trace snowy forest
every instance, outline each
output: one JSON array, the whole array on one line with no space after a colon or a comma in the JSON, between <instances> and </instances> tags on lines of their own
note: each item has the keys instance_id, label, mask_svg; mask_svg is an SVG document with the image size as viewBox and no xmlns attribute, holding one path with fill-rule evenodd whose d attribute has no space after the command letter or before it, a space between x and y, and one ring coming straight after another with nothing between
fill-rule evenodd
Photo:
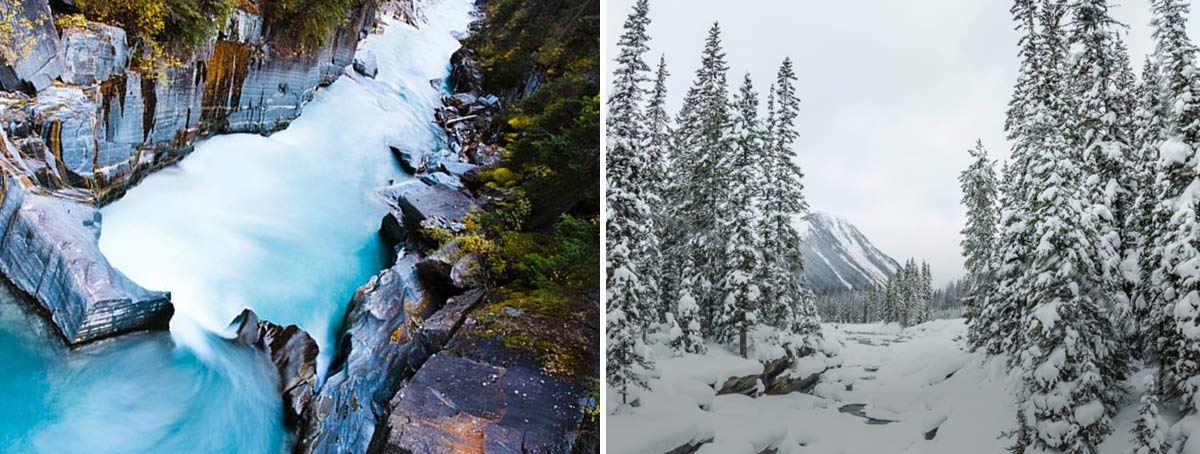
<instances>
[{"instance_id":1,"label":"snowy forest","mask_svg":"<svg viewBox=\"0 0 1200 454\"><path fill-rule=\"evenodd\" d=\"M707 340L732 347L743 359L759 351L780 349L791 357L803 357L823 349L813 294L803 285L799 238L791 219L806 211L801 169L792 161L791 149L798 139L795 122L799 106L792 60L784 59L766 95L766 118L760 118L760 97L747 73L731 97L720 27L714 22L703 48L702 63L673 123L665 109L667 66L662 56L653 74L644 56L647 50L648 1L641 0L626 21L608 102L607 285L608 385L624 396L631 388L643 388L654 366L643 342L653 330L667 334L670 347L681 353L704 353Z\"/></svg>"},{"instance_id":2,"label":"snowy forest","mask_svg":"<svg viewBox=\"0 0 1200 454\"><path fill-rule=\"evenodd\" d=\"M1005 127L1013 149L998 174L982 143L970 151L974 163L960 176L968 220L962 244L969 281L969 345L990 355L1003 355L1022 377L1012 451L1091 453L1112 433L1112 421L1126 396L1123 383L1134 370L1152 366L1150 390L1142 398L1135 430L1137 453L1198 452L1200 440L1189 442L1196 429L1200 397L1200 235L1200 164L1194 147L1200 144L1200 77L1195 65L1197 48L1185 33L1189 4L1179 0L1152 1L1154 52L1145 59L1140 79L1136 77L1120 31L1124 27L1109 15L1107 1L1018 0L1010 10L1022 36L1019 43L1020 75L1011 95ZM1158 416L1159 405L1169 405L1183 417L1170 433Z\"/></svg>"},{"instance_id":3,"label":"snowy forest","mask_svg":"<svg viewBox=\"0 0 1200 454\"><path fill-rule=\"evenodd\" d=\"M798 233L790 221L807 210L802 170L792 158L805 126L795 124L800 105L795 62L784 59L762 99L748 73L732 88L719 25L714 22L703 45L701 64L677 114L666 113L666 55L653 70L647 62L649 2L640 0L625 20L607 103L607 381L610 431L630 430L614 452L824 452L816 428L839 427L844 414L867 418L867 425L910 424L921 437L884 433L847 452L1200 453L1200 382L1200 131L1200 74L1196 47L1185 31L1191 5L1183 0L1149 0L1153 49L1136 73L1124 39L1130 28L1111 17L1107 0L1014 0L1009 11L1018 35L1019 72L1006 110L1007 157L993 157L980 141L968 150L972 163L959 176L966 222L960 243L966 276L934 290L928 266L910 259L883 288L815 294L805 287ZM893 356L913 364L902 371L879 370ZM971 405L972 422L950 416L954 405ZM659 383L684 389L677 392L654 389ZM762 426L751 430L742 425L749 417ZM749 400L724 399L728 393L750 396ZM806 427L776 420L811 422ZM655 424L669 415L680 420Z\"/></svg>"}]
</instances>

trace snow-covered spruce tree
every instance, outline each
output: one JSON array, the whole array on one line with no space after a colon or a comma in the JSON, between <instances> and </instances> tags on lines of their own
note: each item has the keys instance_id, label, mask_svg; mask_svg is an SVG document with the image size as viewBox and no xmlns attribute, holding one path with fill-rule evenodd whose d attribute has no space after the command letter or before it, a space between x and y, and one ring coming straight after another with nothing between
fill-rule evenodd
<instances>
[{"instance_id":1,"label":"snow-covered spruce tree","mask_svg":"<svg viewBox=\"0 0 1200 454\"><path fill-rule=\"evenodd\" d=\"M721 45L719 24L714 23L708 34L701 63L692 86L683 100L683 106L677 118L674 139L675 155L683 172L680 189L675 196L678 204L677 219L686 229L675 258L682 263L681 276L691 276L688 292L695 298L700 309L702 335L709 339L716 334L715 320L721 319L722 296L718 284L724 278L720 264L724 249L725 240L719 237L717 226L724 224L723 217L729 214L714 210L725 194L725 177L721 172L724 163L734 145L731 132L732 122L727 79L728 66Z\"/></svg>"},{"instance_id":2,"label":"snow-covered spruce tree","mask_svg":"<svg viewBox=\"0 0 1200 454\"><path fill-rule=\"evenodd\" d=\"M1071 110L1066 120L1068 127L1068 140L1072 146L1082 150L1082 167L1084 187L1084 201L1092 211L1100 241L1094 245L1105 291L1116 296L1114 301L1122 313L1128 313L1128 288L1120 267L1125 258L1125 222L1137 189L1133 179L1128 178L1133 168L1131 128L1134 108L1132 71L1118 33L1119 24L1109 15L1107 0L1081 0L1072 4L1070 44L1078 49L1072 60L1069 77Z\"/></svg>"},{"instance_id":3,"label":"snow-covered spruce tree","mask_svg":"<svg viewBox=\"0 0 1200 454\"><path fill-rule=\"evenodd\" d=\"M770 306L777 309L767 311L778 315L778 319L766 321L778 328L803 337L806 344L814 346L821 336L820 321L816 308L813 294L803 281L804 265L800 250L801 238L791 221L808 210L808 205L803 193L803 172L793 159L793 148L799 136L796 124L800 103L795 86L797 78L791 58L785 58L778 69L771 93L766 138L759 164L761 175L761 215L757 228L760 232L763 255L763 284ZM794 354L803 355L803 351L793 351ZM794 346L799 350L806 347Z\"/></svg>"},{"instance_id":4,"label":"snow-covered spruce tree","mask_svg":"<svg viewBox=\"0 0 1200 454\"><path fill-rule=\"evenodd\" d=\"M648 48L646 31L648 6L646 0L640 0L624 24L625 30L618 43L620 50L614 75L614 86L608 102L609 112L607 134L608 183L606 228L607 234L607 284L608 382L625 398L631 386L646 387L645 379L640 374L651 364L639 346L649 323L655 284L641 267L647 251L654 247L652 223L648 211L648 185L644 178L645 160L642 125L645 120L640 108L644 90L641 86L649 69L640 57Z\"/></svg>"},{"instance_id":5,"label":"snow-covered spruce tree","mask_svg":"<svg viewBox=\"0 0 1200 454\"><path fill-rule=\"evenodd\" d=\"M931 312L930 303L933 297L932 273L928 262L922 262L920 277L920 288L919 301L917 302L916 319L913 324L923 323L931 320L932 316Z\"/></svg>"},{"instance_id":6,"label":"snow-covered spruce tree","mask_svg":"<svg viewBox=\"0 0 1200 454\"><path fill-rule=\"evenodd\" d=\"M647 373L653 366L652 360L647 355L642 341L644 329L636 321L640 316L634 312L626 312L623 305L609 301L605 318L607 341L607 370L606 379L607 385L621 395L623 403L629 403L629 395L637 388L646 389L648 385L647 380ZM633 277L623 269L617 269L610 276L610 294L614 285L620 287L635 285L628 282Z\"/></svg>"},{"instance_id":7,"label":"snow-covered spruce tree","mask_svg":"<svg viewBox=\"0 0 1200 454\"><path fill-rule=\"evenodd\" d=\"M669 240L679 229L671 215L671 197L675 180L675 161L671 144L670 117L665 108L667 96L666 81L668 74L664 54L659 61L645 114L647 126L645 148L651 195L650 203L655 237L658 241L658 247L653 250L647 260L654 268L657 286L655 300L655 315L660 317L667 312L676 312L675 304L678 300L679 277L677 273L679 268L678 261L666 259L670 256L662 251L676 242Z\"/></svg>"},{"instance_id":8,"label":"snow-covered spruce tree","mask_svg":"<svg viewBox=\"0 0 1200 454\"><path fill-rule=\"evenodd\" d=\"M1161 83L1161 72L1156 58L1148 56L1144 62L1141 80L1137 90L1137 106L1134 141L1136 149L1132 179L1136 181L1138 191L1135 197L1134 208L1127 219L1126 229L1129 240L1127 247L1130 262L1128 278L1134 282L1131 301L1132 314L1128 318L1137 321L1124 332L1134 350L1158 360L1155 350L1156 340L1163 331L1169 327L1164 320L1155 317L1162 302L1152 278L1158 266L1158 256L1153 252L1154 241L1163 227L1155 215L1159 200L1155 183L1157 179L1158 149L1164 140L1170 115L1164 100L1165 90Z\"/></svg>"},{"instance_id":9,"label":"snow-covered spruce tree","mask_svg":"<svg viewBox=\"0 0 1200 454\"><path fill-rule=\"evenodd\" d=\"M882 322L887 323L899 322L901 310L899 276L904 272L902 267L896 273L891 276L886 284L882 301L878 309L878 317Z\"/></svg>"},{"instance_id":10,"label":"snow-covered spruce tree","mask_svg":"<svg viewBox=\"0 0 1200 454\"><path fill-rule=\"evenodd\" d=\"M762 258L758 251L759 241L754 225L757 214L755 199L757 188L761 183L754 161L760 156L763 145L761 129L757 116L758 100L748 73L744 79L735 102L736 113L733 125L734 146L728 160L723 161L722 171L727 176L723 195L714 210L724 214L718 218L723 222L716 226L723 241L721 269L723 277L720 286L723 306L714 327L717 340L726 344L735 339L739 354L745 359L749 350L749 331L758 324L758 316L763 313L763 299L757 278L759 265Z\"/></svg>"},{"instance_id":11,"label":"snow-covered spruce tree","mask_svg":"<svg viewBox=\"0 0 1200 454\"><path fill-rule=\"evenodd\" d=\"M1157 386L1155 378L1151 376L1146 376L1146 391L1141 398L1138 410L1138 418L1135 422L1135 426L1131 430L1133 437L1133 449L1132 454L1167 454L1169 449L1166 440L1166 425L1159 415Z\"/></svg>"},{"instance_id":12,"label":"snow-covered spruce tree","mask_svg":"<svg viewBox=\"0 0 1200 454\"><path fill-rule=\"evenodd\" d=\"M700 334L699 308L695 300L687 289L690 287L684 286L680 294L673 319L675 323L671 330L669 344L676 356L680 356L684 354L703 354L708 351Z\"/></svg>"},{"instance_id":13,"label":"snow-covered spruce tree","mask_svg":"<svg viewBox=\"0 0 1200 454\"><path fill-rule=\"evenodd\" d=\"M1200 143L1200 77L1194 64L1196 49L1186 35L1187 4L1179 0L1157 0L1152 3L1154 35L1156 42L1155 56L1158 60L1167 106L1171 106L1165 141L1160 145L1157 171L1156 192L1159 202L1154 215L1158 229L1150 256L1155 266L1152 274L1157 302L1151 302L1154 312L1153 318L1167 328L1159 333L1157 349L1162 365L1164 393L1180 395L1187 414L1193 415L1200 411L1200 160L1195 149Z\"/></svg>"},{"instance_id":14,"label":"snow-covered spruce tree","mask_svg":"<svg viewBox=\"0 0 1200 454\"><path fill-rule=\"evenodd\" d=\"M1030 157L1036 153L1035 144L1039 143L1045 130L1034 128L1036 86L1041 83L1041 38L1037 27L1038 0L1016 0L1011 10L1018 29L1022 34L1019 44L1020 71L1008 109L1005 128L1012 147L1010 159L1006 163L1002 181L997 248L994 259L995 289L989 300L970 321L976 344L990 354L1015 353L1020 343L1022 319L1029 308L1029 301L1018 293L1017 285L1025 269L1034 240L1028 231L1024 193L1029 186L1026 171Z\"/></svg>"},{"instance_id":15,"label":"snow-covered spruce tree","mask_svg":"<svg viewBox=\"0 0 1200 454\"><path fill-rule=\"evenodd\" d=\"M1080 454L1092 454L1111 430L1110 416L1117 410L1128 361L1108 315L1109 295L1104 294L1092 247L1098 236L1081 194L1083 176L1080 151L1072 148L1064 133L1068 107L1059 95L1064 91L1067 47L1060 27L1066 4L1060 0L1047 0L1038 13L1041 39L1039 65L1032 105L1027 106L1033 114L1031 126L1040 140L1032 144L1034 151L1026 162L1027 186L1023 191L1026 227L1037 243L1012 293L1033 304L1021 324L1024 336L1018 355L1023 387L1019 404L1022 424L1032 432L1033 449Z\"/></svg>"},{"instance_id":16,"label":"snow-covered spruce tree","mask_svg":"<svg viewBox=\"0 0 1200 454\"><path fill-rule=\"evenodd\" d=\"M960 174L959 179L963 194L961 201L968 211L966 225L962 231L963 239L960 244L967 274L967 282L970 287L963 302L968 320L973 320L988 303L994 287L993 280L993 269L996 244L997 202L997 187L995 169L981 140L977 140L975 147L968 151L973 159L972 164ZM968 323L968 340L973 348L979 348L986 344L978 324Z\"/></svg>"},{"instance_id":17,"label":"snow-covered spruce tree","mask_svg":"<svg viewBox=\"0 0 1200 454\"><path fill-rule=\"evenodd\" d=\"M906 327L915 324L917 315L920 312L919 305L921 293L919 268L915 260L911 258L907 261L901 276L901 303L900 307L901 313L901 325Z\"/></svg>"}]
</instances>

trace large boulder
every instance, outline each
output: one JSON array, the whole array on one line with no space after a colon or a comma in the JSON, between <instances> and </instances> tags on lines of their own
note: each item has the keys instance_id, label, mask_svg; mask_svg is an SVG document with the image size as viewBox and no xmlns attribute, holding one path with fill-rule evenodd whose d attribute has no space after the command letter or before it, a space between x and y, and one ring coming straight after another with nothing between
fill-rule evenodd
<instances>
[{"instance_id":1,"label":"large boulder","mask_svg":"<svg viewBox=\"0 0 1200 454\"><path fill-rule=\"evenodd\" d=\"M358 72L358 73L370 78L375 78L378 73L378 64L375 56L371 51L363 50L355 58L353 64L353 69Z\"/></svg>"},{"instance_id":2,"label":"large boulder","mask_svg":"<svg viewBox=\"0 0 1200 454\"><path fill-rule=\"evenodd\" d=\"M59 60L64 68L60 79L67 84L80 85L92 85L105 81L111 76L123 73L128 65L130 56L127 48L125 31L121 28L89 21L85 26L71 26L64 28L59 48Z\"/></svg>"},{"instance_id":3,"label":"large boulder","mask_svg":"<svg viewBox=\"0 0 1200 454\"><path fill-rule=\"evenodd\" d=\"M132 331L167 329L173 310L168 293L146 290L112 267L98 248L101 223L100 213L94 207L65 199L34 193L15 177L3 176L3 201L0 205L0 245L0 272L47 314L65 340L73 346Z\"/></svg>"},{"instance_id":4,"label":"large boulder","mask_svg":"<svg viewBox=\"0 0 1200 454\"><path fill-rule=\"evenodd\" d=\"M403 227L404 232L420 234L427 229L440 229L451 233L461 231L463 227L462 221L474 205L474 201L459 191L440 185L431 185L418 179L413 179L382 189L380 194L390 208L388 216L392 218L391 223L385 220L384 225L389 226ZM385 237L394 238L404 238L403 234L384 232ZM427 245L435 243L431 238L422 238Z\"/></svg>"},{"instance_id":5,"label":"large boulder","mask_svg":"<svg viewBox=\"0 0 1200 454\"><path fill-rule=\"evenodd\" d=\"M235 341L241 344L253 347L263 351L275 366L279 376L279 390L283 398L285 423L290 427L296 426L303 411L308 405L315 391L316 371L316 363L319 347L309 334L295 325L281 326L261 319L250 309L245 309L232 323L235 328Z\"/></svg>"},{"instance_id":6,"label":"large boulder","mask_svg":"<svg viewBox=\"0 0 1200 454\"><path fill-rule=\"evenodd\" d=\"M825 369L813 371L806 374L798 374L793 369L793 360L789 357L785 356L763 363L763 371L759 374L754 374L729 378L717 388L717 394L740 394L755 396L760 394L779 395L795 392L808 393L815 387Z\"/></svg>"},{"instance_id":7,"label":"large boulder","mask_svg":"<svg viewBox=\"0 0 1200 454\"><path fill-rule=\"evenodd\" d=\"M403 380L418 370L430 355L439 350L460 324L465 315L482 297L483 291L472 291L445 301L425 290L416 272L416 255L408 254L399 258L394 266L371 278L355 295L347 309L342 337L327 380L309 407L301 431L298 452L315 453L366 452L376 436L376 421L385 416L388 401L400 387Z\"/></svg>"},{"instance_id":8,"label":"large boulder","mask_svg":"<svg viewBox=\"0 0 1200 454\"><path fill-rule=\"evenodd\" d=\"M455 93L468 93L477 95L483 92L483 73L482 68L476 59L474 53L471 49L464 47L453 53L451 57L451 72L448 80L451 91Z\"/></svg>"}]
</instances>

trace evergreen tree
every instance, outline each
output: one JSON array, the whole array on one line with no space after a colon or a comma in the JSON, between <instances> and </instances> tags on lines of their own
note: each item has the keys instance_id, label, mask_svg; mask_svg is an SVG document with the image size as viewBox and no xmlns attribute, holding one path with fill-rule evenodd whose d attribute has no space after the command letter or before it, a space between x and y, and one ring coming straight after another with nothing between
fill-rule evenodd
<instances>
[{"instance_id":1,"label":"evergreen tree","mask_svg":"<svg viewBox=\"0 0 1200 454\"><path fill-rule=\"evenodd\" d=\"M660 56L653 87L645 113L648 128L646 145L647 165L650 176L647 180L651 185L651 214L659 247L651 251L655 281L658 285L656 299L656 315L676 311L674 304L678 299L679 275L679 263L675 260L669 260L670 255L664 251L677 242L670 239L679 229L671 215L671 198L674 188L676 164L671 143L670 117L665 108L667 96L666 80L669 76L664 56Z\"/></svg>"},{"instance_id":2,"label":"evergreen tree","mask_svg":"<svg viewBox=\"0 0 1200 454\"><path fill-rule=\"evenodd\" d=\"M695 300L685 288L681 293L680 299L676 307L676 313L671 317L674 324L672 328L669 344L677 356L687 353L696 354L704 354L707 350L700 333L699 309Z\"/></svg>"},{"instance_id":3,"label":"evergreen tree","mask_svg":"<svg viewBox=\"0 0 1200 454\"><path fill-rule=\"evenodd\" d=\"M652 361L644 355L640 343L649 323L655 284L642 267L649 250L654 247L652 223L648 211L648 188L643 171L646 167L642 125L645 120L640 108L644 90L641 86L649 69L640 57L648 49L646 32L648 7L647 0L640 0L624 24L625 30L618 43L620 50L614 75L614 87L609 99L608 151L607 236L607 283L608 383L625 397L631 387L646 387L646 382L642 374Z\"/></svg>"},{"instance_id":4,"label":"evergreen tree","mask_svg":"<svg viewBox=\"0 0 1200 454\"><path fill-rule=\"evenodd\" d=\"M1171 108L1164 141L1160 146L1155 190L1158 201L1153 224L1157 227L1150 259L1154 267L1151 275L1156 301L1151 301L1154 321L1164 328L1157 339L1157 350L1162 366L1164 391L1181 394L1187 414L1196 414L1200 405L1200 331L1196 328L1200 322L1200 165L1195 149L1200 143L1200 80L1194 65L1196 50L1186 35L1187 4L1179 0L1156 0L1152 2L1155 52L1167 106Z\"/></svg>"},{"instance_id":5,"label":"evergreen tree","mask_svg":"<svg viewBox=\"0 0 1200 454\"><path fill-rule=\"evenodd\" d=\"M683 168L682 183L676 196L679 201L676 221L687 228L673 258L682 264L680 276L689 276L687 291L695 298L700 309L702 333L706 338L717 334L716 320L725 318L719 311L724 306L718 286L724 277L721 273L720 256L724 251L725 240L719 237L717 226L727 224L721 220L727 213L712 210L723 200L725 178L720 172L733 146L731 108L729 104L727 76L728 68L721 45L719 24L714 23L709 33L693 86L689 89L678 117L674 144L678 161Z\"/></svg>"},{"instance_id":6,"label":"evergreen tree","mask_svg":"<svg viewBox=\"0 0 1200 454\"><path fill-rule=\"evenodd\" d=\"M930 266L927 262L922 262L920 278L920 297L917 303L916 320L914 324L924 323L931 320L930 303L933 297L932 274Z\"/></svg>"},{"instance_id":7,"label":"evergreen tree","mask_svg":"<svg viewBox=\"0 0 1200 454\"><path fill-rule=\"evenodd\" d=\"M974 322L974 318L988 302L994 288L992 280L996 244L997 202L995 169L981 141L977 141L975 148L968 151L974 160L970 166L960 174L959 179L963 193L962 202L967 207L967 223L962 231L963 239L961 245L970 288L964 302L967 308L966 315L969 321L968 339L973 348L980 348L986 343L978 324Z\"/></svg>"},{"instance_id":8,"label":"evergreen tree","mask_svg":"<svg viewBox=\"0 0 1200 454\"><path fill-rule=\"evenodd\" d=\"M749 354L748 334L757 323L763 308L763 300L757 278L757 266L762 261L758 249L760 242L754 229L756 189L761 182L756 173L755 158L761 156L763 145L761 127L757 118L759 105L748 73L743 80L736 102L736 115L732 133L735 141L731 158L723 161L722 174L727 176L723 198L717 202L716 211L721 213L720 238L724 239L721 288L723 305L714 328L719 342L728 342L736 336L739 354L744 358Z\"/></svg>"},{"instance_id":9,"label":"evergreen tree","mask_svg":"<svg viewBox=\"0 0 1200 454\"><path fill-rule=\"evenodd\" d=\"M1134 201L1135 208L1127 219L1129 274L1128 278L1133 285L1130 295L1132 313L1127 318L1135 322L1125 327L1124 333L1136 350L1149 355L1154 354L1156 341L1160 333L1167 329L1166 321L1156 318L1156 306L1161 305L1161 298L1157 293L1158 287L1154 285L1152 277L1158 266L1157 255L1153 253L1154 240L1164 226L1156 220L1155 211L1159 201L1156 189L1158 150L1164 139L1170 115L1163 96L1165 91L1161 83L1161 73L1155 58L1147 57L1144 63L1141 82L1137 91L1137 108L1134 140L1136 148L1134 167L1131 177L1138 189Z\"/></svg>"},{"instance_id":10,"label":"evergreen tree","mask_svg":"<svg viewBox=\"0 0 1200 454\"><path fill-rule=\"evenodd\" d=\"M1131 431L1134 437L1134 448L1131 454L1167 454L1169 449L1166 440L1166 425L1159 415L1157 390L1153 376L1147 376L1145 392L1141 398L1138 410L1138 417Z\"/></svg>"},{"instance_id":11,"label":"evergreen tree","mask_svg":"<svg viewBox=\"0 0 1200 454\"><path fill-rule=\"evenodd\" d=\"M796 127L800 102L794 85L797 78L791 58L785 58L779 68L769 99L766 141L759 163L761 175L761 213L758 226L764 256L762 280L766 298L777 310L778 318L772 321L778 328L806 337L805 343L815 344L821 333L813 295L802 280L804 269L803 258L800 252L801 237L791 221L808 210L808 205L803 193L803 172L793 160L794 154L793 148L799 137Z\"/></svg>"},{"instance_id":12,"label":"evergreen tree","mask_svg":"<svg viewBox=\"0 0 1200 454\"><path fill-rule=\"evenodd\" d=\"M1035 128L1038 86L1044 83L1041 62L1042 37L1037 26L1038 0L1016 0L1011 10L1018 29L1022 34L1019 44L1020 71L1008 109L1005 127L1009 140L1013 143L1011 155L1003 173L1005 182L1000 193L1002 197L998 246L995 259L995 290L988 302L971 321L975 338L981 340L983 349L990 354L1013 353L1018 349L1022 319L1030 304L1018 292L1018 283L1026 267L1033 240L1027 228L1024 191L1029 187L1028 171L1030 158L1037 153L1036 147L1045 133L1045 128Z\"/></svg>"},{"instance_id":13,"label":"evergreen tree","mask_svg":"<svg viewBox=\"0 0 1200 454\"><path fill-rule=\"evenodd\" d=\"M1098 263L1105 291L1116 296L1116 303L1123 308L1128 307L1128 288L1120 267L1125 257L1125 223L1137 189L1133 179L1128 178L1133 169L1131 126L1134 112L1132 70L1118 32L1119 24L1109 15L1107 0L1079 0L1073 7L1070 43L1080 49L1073 59L1070 78L1073 108L1068 121L1071 145L1083 149L1082 169L1085 187L1085 201L1091 208L1100 240L1096 244Z\"/></svg>"},{"instance_id":14,"label":"evergreen tree","mask_svg":"<svg viewBox=\"0 0 1200 454\"><path fill-rule=\"evenodd\" d=\"M1076 453L1093 453L1111 429L1110 417L1115 411L1128 364L1107 313L1108 295L1102 291L1102 277L1092 255L1098 236L1083 203L1081 157L1065 136L1068 109L1059 95L1063 91L1067 48L1060 29L1066 3L1059 0L1048 0L1038 12L1041 42L1033 101L1028 107L1033 115L1031 125L1038 139L1024 167L1028 186L1022 188L1025 227L1038 244L1031 250L1022 274L1013 287L1013 294L1032 305L1021 321L1023 338L1018 353L1023 386L1019 407L1023 416L1021 422L1032 434L1032 448Z\"/></svg>"}]
</instances>

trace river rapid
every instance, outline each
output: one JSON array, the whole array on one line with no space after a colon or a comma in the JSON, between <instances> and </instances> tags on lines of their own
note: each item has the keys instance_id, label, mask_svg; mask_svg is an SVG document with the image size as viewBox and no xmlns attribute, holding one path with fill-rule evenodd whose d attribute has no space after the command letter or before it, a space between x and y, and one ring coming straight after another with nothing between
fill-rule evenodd
<instances>
[{"instance_id":1,"label":"river rapid","mask_svg":"<svg viewBox=\"0 0 1200 454\"><path fill-rule=\"evenodd\" d=\"M387 264L388 254L377 233L386 208L375 195L377 189L408 178L395 162L387 145L438 148L443 136L431 119L444 89L429 82L447 77L449 56L460 47L455 37L466 30L473 9L470 0L435 0L424 5L425 22L418 29L390 19L384 33L371 35L360 44L358 53L369 52L379 61L376 79L346 75L319 91L289 128L267 137L251 134L220 135L198 143L194 152L177 165L149 176L119 200L104 208L100 248L113 265L145 288L171 291L176 310L170 332L134 334L67 351L43 322L5 290L0 296L0 451L26 453L288 453L292 442L282 422L282 407L273 367L260 352L228 342L229 323L247 306L277 325L298 324L320 344L319 371L326 369L344 309L357 287Z\"/></svg>"}]
</instances>

